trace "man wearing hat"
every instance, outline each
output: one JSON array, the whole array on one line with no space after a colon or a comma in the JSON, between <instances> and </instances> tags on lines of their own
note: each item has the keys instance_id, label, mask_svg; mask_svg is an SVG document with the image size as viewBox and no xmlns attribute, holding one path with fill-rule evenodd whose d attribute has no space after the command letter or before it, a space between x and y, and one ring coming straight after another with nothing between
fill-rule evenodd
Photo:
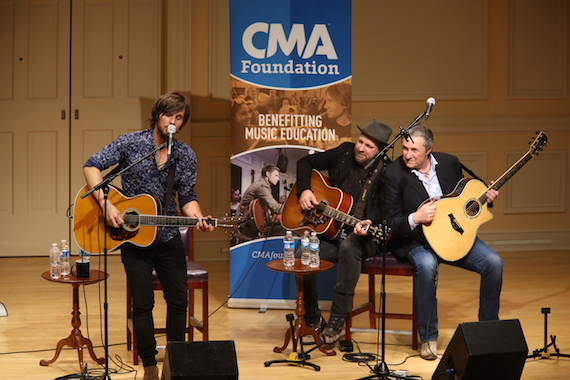
<instances>
[{"instance_id":1,"label":"man wearing hat","mask_svg":"<svg viewBox=\"0 0 570 380\"><path fill-rule=\"evenodd\" d=\"M347 225L334 239L329 240L321 236L320 254L321 258L338 264L338 276L329 320L326 324L318 307L317 283L315 275L304 275L305 318L308 325L316 329L325 345L331 347L335 344L339 337L351 307L355 288L359 278L363 259L376 254L379 246L365 230L367 224L379 225L383 218L383 202L381 198L385 165L389 163L388 157L380 157L379 152L386 146L392 132L390 127L374 119L363 127L357 126L361 133L356 143L346 142L333 149L308 155L297 162L297 196L302 210L314 209L322 199L318 199L311 187L311 174L313 169L320 171L328 171L331 186L335 187L352 196L354 202L349 214L361 220L353 229Z\"/></svg>"}]
</instances>

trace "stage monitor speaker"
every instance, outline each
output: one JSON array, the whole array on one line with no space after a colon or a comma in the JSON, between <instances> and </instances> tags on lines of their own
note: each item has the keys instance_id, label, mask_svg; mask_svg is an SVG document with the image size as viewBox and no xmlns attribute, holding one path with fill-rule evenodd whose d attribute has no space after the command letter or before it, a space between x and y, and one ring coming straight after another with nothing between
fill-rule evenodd
<instances>
[{"instance_id":1,"label":"stage monitor speaker","mask_svg":"<svg viewBox=\"0 0 570 380\"><path fill-rule=\"evenodd\" d=\"M519 380L521 375L528 352L528 348L525 340L519 320L504 320L500 321L490 321L463 323L459 324L431 380Z\"/></svg>"},{"instance_id":2,"label":"stage monitor speaker","mask_svg":"<svg viewBox=\"0 0 570 380\"><path fill-rule=\"evenodd\" d=\"M162 380L238 380L238 372L234 341L195 341L193 342L168 342L166 349L162 375Z\"/></svg>"}]
</instances>

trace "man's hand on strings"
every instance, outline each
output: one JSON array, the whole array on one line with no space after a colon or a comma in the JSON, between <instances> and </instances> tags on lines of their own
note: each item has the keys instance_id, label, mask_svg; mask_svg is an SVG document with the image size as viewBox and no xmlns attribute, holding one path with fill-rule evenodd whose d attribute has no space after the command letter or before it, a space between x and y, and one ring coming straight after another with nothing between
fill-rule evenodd
<instances>
[{"instance_id":1,"label":"man's hand on strings","mask_svg":"<svg viewBox=\"0 0 570 380\"><path fill-rule=\"evenodd\" d=\"M106 213L106 220L107 224L115 228L119 228L124 222L123 216L119 210L113 205L111 201L107 199L107 201L102 200L100 203L101 210ZM104 206L106 202L106 207Z\"/></svg>"},{"instance_id":2,"label":"man's hand on strings","mask_svg":"<svg viewBox=\"0 0 570 380\"><path fill-rule=\"evenodd\" d=\"M412 217L414 222L418 224L422 224L429 225L433 220L435 216L436 211L436 207L434 201L430 200L425 203L414 213Z\"/></svg>"},{"instance_id":3,"label":"man's hand on strings","mask_svg":"<svg viewBox=\"0 0 570 380\"><path fill-rule=\"evenodd\" d=\"M299 198L299 203L301 207L303 210L307 210L315 208L319 203L316 198L315 195L312 190L307 189L302 192L300 197Z\"/></svg>"}]
</instances>

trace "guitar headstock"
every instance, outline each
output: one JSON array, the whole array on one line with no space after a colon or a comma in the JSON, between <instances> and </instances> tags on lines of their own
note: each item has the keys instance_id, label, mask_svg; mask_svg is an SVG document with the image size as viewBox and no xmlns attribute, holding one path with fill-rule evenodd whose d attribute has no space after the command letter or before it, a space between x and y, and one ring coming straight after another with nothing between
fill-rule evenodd
<instances>
[{"instance_id":1,"label":"guitar headstock","mask_svg":"<svg viewBox=\"0 0 570 380\"><path fill-rule=\"evenodd\" d=\"M233 217L225 216L226 217L216 219L216 225L214 226L226 229L239 229L239 226L244 223L248 221L249 220L247 220L241 216L237 217Z\"/></svg>"},{"instance_id":2,"label":"guitar headstock","mask_svg":"<svg viewBox=\"0 0 570 380\"><path fill-rule=\"evenodd\" d=\"M537 132L537 135L532 142L529 142L530 147L529 151L531 155L535 156L539 154L539 152L543 150L544 147L548 141L547 135L544 132L540 131L541 132Z\"/></svg>"}]
</instances>

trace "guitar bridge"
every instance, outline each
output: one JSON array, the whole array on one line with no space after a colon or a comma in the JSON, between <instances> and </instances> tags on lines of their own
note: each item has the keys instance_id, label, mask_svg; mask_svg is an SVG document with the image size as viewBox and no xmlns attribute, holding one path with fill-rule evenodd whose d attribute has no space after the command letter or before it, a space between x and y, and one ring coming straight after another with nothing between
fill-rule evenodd
<instances>
[{"instance_id":1,"label":"guitar bridge","mask_svg":"<svg viewBox=\"0 0 570 380\"><path fill-rule=\"evenodd\" d=\"M322 214L318 214L313 210L307 210L304 212L304 216L302 220L297 224L301 227L303 227L309 225L318 226L316 225L325 224L328 220L329 219Z\"/></svg>"},{"instance_id":2,"label":"guitar bridge","mask_svg":"<svg viewBox=\"0 0 570 380\"><path fill-rule=\"evenodd\" d=\"M462 234L464 233L464 231L459 224L453 215L454 214L448 214L448 216L450 219L451 224L453 229Z\"/></svg>"}]
</instances>

